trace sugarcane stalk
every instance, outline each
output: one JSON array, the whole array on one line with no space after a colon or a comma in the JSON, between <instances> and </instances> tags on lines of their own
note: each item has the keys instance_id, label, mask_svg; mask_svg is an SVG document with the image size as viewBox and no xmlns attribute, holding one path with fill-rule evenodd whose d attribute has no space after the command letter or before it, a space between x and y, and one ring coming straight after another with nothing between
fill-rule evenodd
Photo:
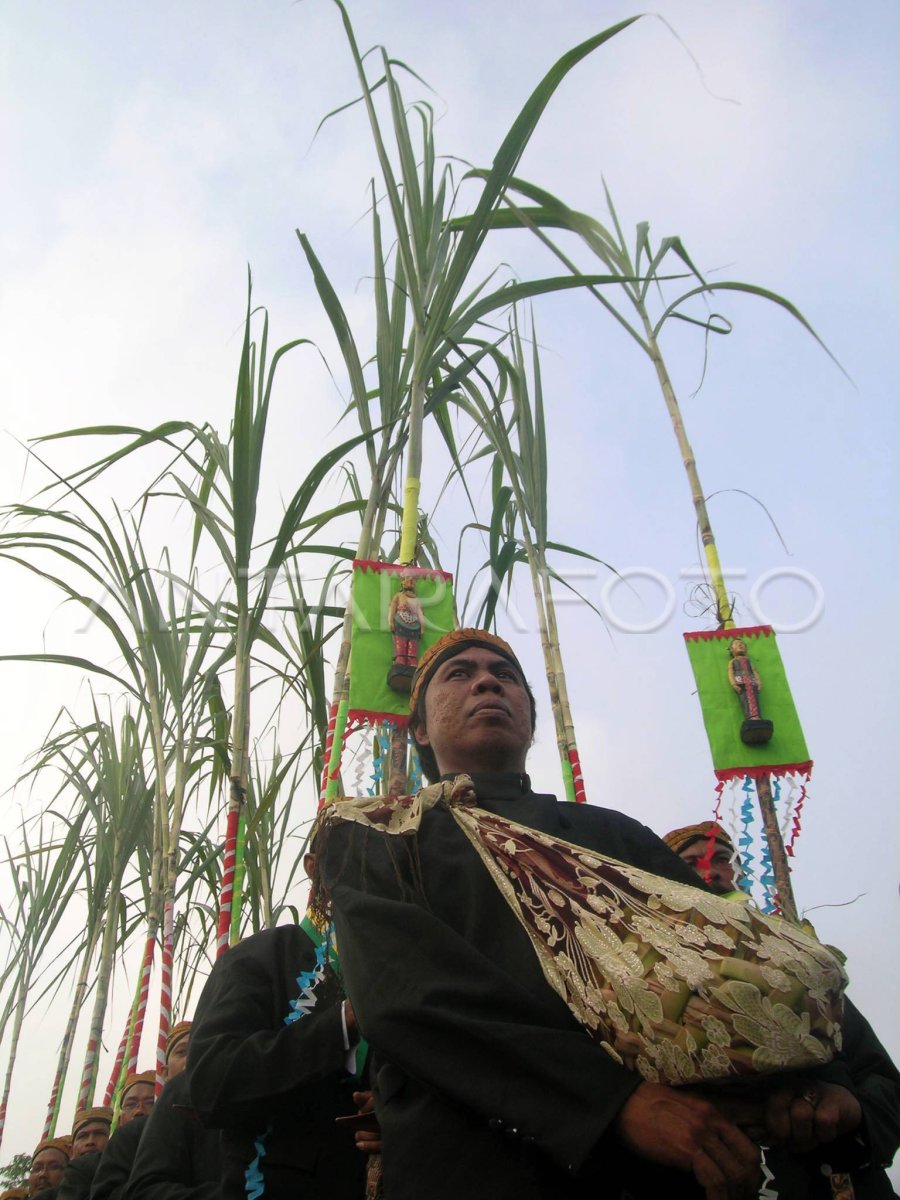
<instances>
[{"instance_id":1,"label":"sugarcane stalk","mask_svg":"<svg viewBox=\"0 0 900 1200\"><path fill-rule=\"evenodd\" d=\"M235 860L234 881L231 905L230 930L229 940L232 947L240 941L241 912L245 871L246 835L246 811L242 808L239 814L235 851Z\"/></svg>"},{"instance_id":2,"label":"sugarcane stalk","mask_svg":"<svg viewBox=\"0 0 900 1200\"><path fill-rule=\"evenodd\" d=\"M655 367L689 482L698 525L705 554L710 581L715 598L719 627L725 629L734 628L733 606L729 600L717 548L693 451L686 433L678 402L665 364L645 310L639 306L647 340L648 352ZM782 913L789 920L797 924L798 915L790 878L790 870L775 810L769 778L758 777L755 782L758 801Z\"/></svg>"},{"instance_id":3,"label":"sugarcane stalk","mask_svg":"<svg viewBox=\"0 0 900 1200\"><path fill-rule=\"evenodd\" d=\"M353 617L351 600L346 607L343 620L340 645L335 666L334 685L324 755L324 766L320 797L320 807L342 791L340 776L340 765L347 710L349 706L349 666ZM358 559L370 558L377 541L373 537L378 517L383 520L383 505L381 501L386 471L392 452L392 447L385 435L376 467L376 474L371 483L362 520L356 555Z\"/></svg>"},{"instance_id":4,"label":"sugarcane stalk","mask_svg":"<svg viewBox=\"0 0 900 1200\"><path fill-rule=\"evenodd\" d=\"M158 917L154 917L148 924L148 931L137 993L137 1003L128 1052L125 1064L126 1073L136 1071L143 1029L149 997L149 987L156 942L156 936L158 925Z\"/></svg>"},{"instance_id":5,"label":"sugarcane stalk","mask_svg":"<svg viewBox=\"0 0 900 1200\"><path fill-rule=\"evenodd\" d=\"M17 1055L18 1043L24 1018L25 1009L31 978L31 970L29 965L23 973L20 979L16 1004L16 1013L11 1038L9 1056L2 1098L0 1102L0 1144L2 1139L8 1102L11 1089L11 1082Z\"/></svg>"},{"instance_id":6,"label":"sugarcane stalk","mask_svg":"<svg viewBox=\"0 0 900 1200\"><path fill-rule=\"evenodd\" d=\"M567 725L572 731L571 747L575 750L574 733L565 686L560 690L560 678L563 674L555 620L552 625L556 642L556 659L554 653L546 602L549 598L549 579L544 562L542 571L542 557L533 541L524 515L528 510L517 475L507 461L507 474L514 493L520 516L521 530L531 577L541 644L553 715L555 731L562 772L568 800L574 803L578 797L574 786L575 782L569 755L570 746ZM545 599L544 583L547 579L547 591Z\"/></svg>"},{"instance_id":7,"label":"sugarcane stalk","mask_svg":"<svg viewBox=\"0 0 900 1200\"><path fill-rule=\"evenodd\" d=\"M88 977L97 939L96 927L85 951L75 988L71 1007L60 1049L54 1081L48 1105L42 1137L46 1138L54 1136L62 1093L67 1073L78 1020L87 993Z\"/></svg>"},{"instance_id":8,"label":"sugarcane stalk","mask_svg":"<svg viewBox=\"0 0 900 1200\"><path fill-rule=\"evenodd\" d=\"M230 938L231 916L239 822L241 814L238 806L229 807L227 818L217 930L217 958L222 956L230 947Z\"/></svg>"},{"instance_id":9,"label":"sugarcane stalk","mask_svg":"<svg viewBox=\"0 0 900 1200\"><path fill-rule=\"evenodd\" d=\"M109 1105L112 1101L123 1070L131 1027L131 1021L134 1014L133 1009L126 1023L115 1058L112 1072L104 1096L104 1105ZM118 1122L118 1102L114 1111L113 1126Z\"/></svg>"},{"instance_id":10,"label":"sugarcane stalk","mask_svg":"<svg viewBox=\"0 0 900 1200\"><path fill-rule=\"evenodd\" d=\"M649 355L656 371L688 480L695 513L709 573L710 582L716 602L717 618L720 628L734 628L733 607L728 596L717 548L693 450L687 436L678 401L646 310L640 304L639 309L644 326Z\"/></svg>"},{"instance_id":11,"label":"sugarcane stalk","mask_svg":"<svg viewBox=\"0 0 900 1200\"><path fill-rule=\"evenodd\" d=\"M114 881L107 900L105 920L101 944L95 999L91 1020L76 1109L81 1110L92 1106L99 1062L98 1054L101 1041L116 942L116 916L120 895L118 885ZM118 858L118 845L115 846L114 860Z\"/></svg>"},{"instance_id":12,"label":"sugarcane stalk","mask_svg":"<svg viewBox=\"0 0 900 1200\"><path fill-rule=\"evenodd\" d=\"M581 772L565 672L563 663L549 574L544 553L541 548L538 569L545 603L548 646L554 672L559 703L559 719L562 729L562 743L561 752L564 763L564 774L567 780L571 779L569 799L579 803L587 802Z\"/></svg>"},{"instance_id":13,"label":"sugarcane stalk","mask_svg":"<svg viewBox=\"0 0 900 1200\"><path fill-rule=\"evenodd\" d=\"M166 1048L172 1013L172 984L174 949L174 900L167 896L164 904L163 923L163 939L161 964L159 1029L157 1044L156 1067L156 1091L158 1096L164 1082Z\"/></svg>"},{"instance_id":14,"label":"sugarcane stalk","mask_svg":"<svg viewBox=\"0 0 900 1200\"><path fill-rule=\"evenodd\" d=\"M405 794L407 790L408 772L407 754L408 738L407 729L391 725L390 744L389 770L387 774L387 794L393 796Z\"/></svg>"}]
</instances>

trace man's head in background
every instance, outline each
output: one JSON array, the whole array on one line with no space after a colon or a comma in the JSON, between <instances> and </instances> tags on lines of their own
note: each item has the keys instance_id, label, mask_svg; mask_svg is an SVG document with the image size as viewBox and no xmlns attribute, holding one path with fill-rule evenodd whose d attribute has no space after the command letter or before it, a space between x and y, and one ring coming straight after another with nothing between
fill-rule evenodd
<instances>
[{"instance_id":1,"label":"man's head in background","mask_svg":"<svg viewBox=\"0 0 900 1200\"><path fill-rule=\"evenodd\" d=\"M119 1125L123 1126L137 1117L149 1115L155 1103L156 1075L154 1071L147 1071L130 1075L126 1079L122 1094L119 1121Z\"/></svg>"},{"instance_id":2,"label":"man's head in background","mask_svg":"<svg viewBox=\"0 0 900 1200\"><path fill-rule=\"evenodd\" d=\"M28 1195L33 1196L43 1190L56 1187L60 1184L65 1168L68 1164L70 1156L69 1140L61 1138L43 1139L35 1149L32 1158L28 1184Z\"/></svg>"},{"instance_id":3,"label":"man's head in background","mask_svg":"<svg viewBox=\"0 0 900 1200\"><path fill-rule=\"evenodd\" d=\"M166 1048L166 1079L169 1080L179 1074L186 1068L190 1037L191 1021L182 1021L175 1024L169 1033Z\"/></svg>"},{"instance_id":4,"label":"man's head in background","mask_svg":"<svg viewBox=\"0 0 900 1200\"><path fill-rule=\"evenodd\" d=\"M109 1139L113 1115L112 1110L107 1107L95 1107L78 1112L73 1120L72 1137L72 1158L78 1158L87 1153L102 1152Z\"/></svg>"},{"instance_id":5,"label":"man's head in background","mask_svg":"<svg viewBox=\"0 0 900 1200\"><path fill-rule=\"evenodd\" d=\"M714 822L707 820L698 824L676 829L665 835L663 839L708 885L716 894L724 895L737 890L740 874L734 863L734 846L727 834Z\"/></svg>"}]
</instances>

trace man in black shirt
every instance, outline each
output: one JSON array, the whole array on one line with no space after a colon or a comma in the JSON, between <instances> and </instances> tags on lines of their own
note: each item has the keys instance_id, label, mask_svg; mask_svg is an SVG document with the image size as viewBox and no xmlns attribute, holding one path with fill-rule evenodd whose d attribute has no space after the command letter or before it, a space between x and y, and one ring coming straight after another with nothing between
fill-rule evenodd
<instances>
[{"instance_id":1,"label":"man in black shirt","mask_svg":"<svg viewBox=\"0 0 900 1200\"><path fill-rule=\"evenodd\" d=\"M384 1176L386 1200L582 1200L705 1196L710 1200L755 1200L761 1180L759 1148L723 1106L692 1090L651 1083L613 1060L575 1021L562 999L548 986L531 942L446 805L423 810L415 836L401 837L340 818L340 804L319 849L322 882L331 900L345 981L363 1032L373 1047L376 1106L384 1141ZM533 792L524 768L534 729L534 701L510 646L485 630L457 630L437 642L422 658L412 687L409 725L429 780L470 776L479 808L682 884L697 882L689 868L646 827L616 811L563 803Z\"/></svg>"},{"instance_id":2,"label":"man in black shirt","mask_svg":"<svg viewBox=\"0 0 900 1200\"><path fill-rule=\"evenodd\" d=\"M276 927L245 939L216 962L200 998L194 1020L188 1062L188 1085L192 1104L206 1124L221 1130L223 1200L246 1200L250 1196L265 1196L265 1200L362 1200L366 1157L355 1149L351 1134L335 1125L335 1118L356 1113L355 1090L360 1087L355 1059L359 1037L351 1004L346 1002L321 933L307 919L302 926Z\"/></svg>"}]
</instances>

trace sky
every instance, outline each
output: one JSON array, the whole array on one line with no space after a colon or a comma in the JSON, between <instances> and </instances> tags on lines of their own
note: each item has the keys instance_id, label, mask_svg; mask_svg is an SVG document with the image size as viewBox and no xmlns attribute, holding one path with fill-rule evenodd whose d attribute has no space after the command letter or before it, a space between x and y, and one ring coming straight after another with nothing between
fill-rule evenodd
<instances>
[{"instance_id":1,"label":"sky","mask_svg":"<svg viewBox=\"0 0 900 1200\"><path fill-rule=\"evenodd\" d=\"M794 862L794 891L823 938L847 952L852 995L897 1058L897 1026L899 822L892 759L897 668L897 370L898 8L884 0L854 10L836 0L660 0L654 11L579 65L553 98L518 173L605 221L604 181L626 229L648 220L654 237L677 233L710 278L748 280L793 300L841 366L781 309L721 292L713 304L735 327L708 347L694 328L671 328L663 342L743 623L773 623L815 767ZM110 422L146 426L174 417L228 427L250 265L255 299L270 309L273 345L301 335L315 341L335 374L310 350L288 362L275 392L264 517L270 521L337 426L347 388L294 231L306 232L339 291L361 342L371 333L368 185L375 165L359 107L317 125L358 92L337 9L328 0L130 4L6 0L0 44L0 475L3 504L28 498L43 480L22 445L48 431ZM550 536L591 552L628 577L632 591L603 570L571 577L606 619L561 596L561 637L589 801L628 811L659 832L712 815L715 782L681 634L709 623L691 600L700 560L689 491L650 363L585 297L543 298L535 308L549 421ZM350 6L360 47L383 43L433 89L410 78L406 94L435 104L438 152L485 166L532 88L560 53L637 10L626 2L382 0ZM0 763L8 787L63 703L76 703L84 688L64 673L3 663ZM51 594L2 564L2 655L53 648L80 654L84 634ZM30 1018L43 1047L16 1077L3 1155L36 1142L60 1032L44 1010ZM540 647L524 579L502 624L535 681L540 677ZM504 263L524 277L554 267L524 234L506 234L486 251L485 268ZM541 788L559 790L551 719L544 702L530 771ZM452 498L437 505L434 527L451 570L465 511ZM423 507L436 505L444 470L426 472ZM76 451L58 446L52 462L64 465Z\"/></svg>"}]
</instances>

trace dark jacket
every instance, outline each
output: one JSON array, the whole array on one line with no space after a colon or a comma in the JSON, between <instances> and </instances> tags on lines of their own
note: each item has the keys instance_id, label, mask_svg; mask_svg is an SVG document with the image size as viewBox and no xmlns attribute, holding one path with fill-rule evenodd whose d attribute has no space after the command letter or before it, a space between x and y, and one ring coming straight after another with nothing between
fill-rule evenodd
<instances>
[{"instance_id":1,"label":"dark jacket","mask_svg":"<svg viewBox=\"0 0 900 1200\"><path fill-rule=\"evenodd\" d=\"M146 1116L140 1114L115 1130L103 1151L90 1188L90 1200L121 1200L147 1120Z\"/></svg>"},{"instance_id":2,"label":"dark jacket","mask_svg":"<svg viewBox=\"0 0 900 1200\"><path fill-rule=\"evenodd\" d=\"M657 1167L628 1153L616 1137L613 1122L642 1077L617 1064L575 1021L562 999L547 984L529 939L450 812L438 807L425 813L415 838L399 838L347 822L331 829L320 855L323 880L332 897L343 976L362 1030L372 1047L376 1106L383 1133L385 1196L394 1200L594 1200L657 1200L658 1196L701 1197L702 1192L687 1174ZM527 775L475 777L479 806L523 824L679 882L698 886L697 877L653 832L625 815L589 805L573 805L531 792ZM848 1063L837 1063L818 1074L858 1091ZM818 1162L799 1164L802 1178L821 1177ZM780 1190L780 1197L801 1200L792 1190Z\"/></svg>"},{"instance_id":3,"label":"dark jacket","mask_svg":"<svg viewBox=\"0 0 900 1200\"><path fill-rule=\"evenodd\" d=\"M437 807L425 813L416 838L399 838L347 823L331 829L320 868L333 901L342 970L363 1033L372 1047L377 1111L383 1132L385 1195L392 1200L541 1200L617 1196L609 1172L624 1160L596 1157L602 1135L642 1078L614 1061L576 1022L562 999L548 986L529 939L450 812ZM588 805L572 805L531 791L527 775L475 777L479 805L520 823L693 886L697 877L655 834L627 816Z\"/></svg>"},{"instance_id":4,"label":"dark jacket","mask_svg":"<svg viewBox=\"0 0 900 1200\"><path fill-rule=\"evenodd\" d=\"M256 1189L269 1200L360 1200L364 1186L365 1157L355 1149L352 1134L335 1126L335 1118L356 1112L351 1093L361 1085L347 1070L341 1012L342 993L336 977L307 933L295 925L262 932L241 942L216 962L201 996L192 1027L188 1067L188 1084L192 1103L205 1123L222 1130L223 1197L243 1200Z\"/></svg>"},{"instance_id":5,"label":"dark jacket","mask_svg":"<svg viewBox=\"0 0 900 1200\"><path fill-rule=\"evenodd\" d=\"M146 1122L127 1184L123 1192L123 1200L217 1200L221 1195L221 1161L218 1131L206 1128L191 1105L186 1074L181 1073L167 1083Z\"/></svg>"},{"instance_id":6,"label":"dark jacket","mask_svg":"<svg viewBox=\"0 0 900 1200\"><path fill-rule=\"evenodd\" d=\"M100 1152L90 1152L71 1160L67 1166L57 1192L57 1200L89 1200L91 1186L101 1158Z\"/></svg>"}]
</instances>

